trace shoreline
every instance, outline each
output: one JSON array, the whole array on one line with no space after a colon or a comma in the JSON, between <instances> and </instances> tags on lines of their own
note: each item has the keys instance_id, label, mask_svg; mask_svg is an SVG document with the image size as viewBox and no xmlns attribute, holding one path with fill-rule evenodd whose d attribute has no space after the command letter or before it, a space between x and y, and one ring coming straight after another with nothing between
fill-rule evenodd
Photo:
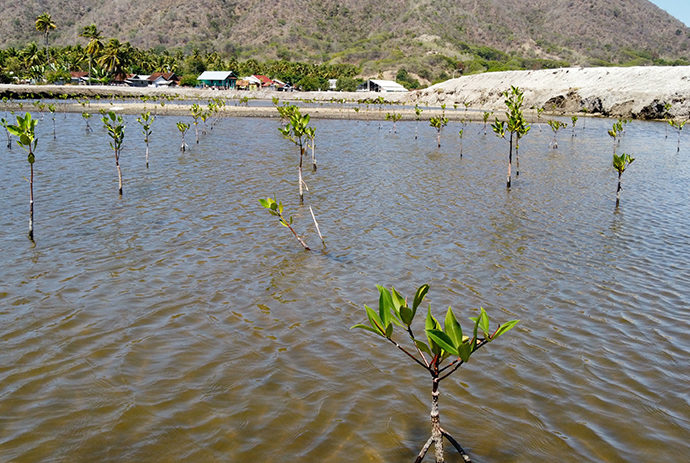
<instances>
[{"instance_id":1,"label":"shoreline","mask_svg":"<svg viewBox=\"0 0 690 463\"><path fill-rule=\"evenodd\" d=\"M279 117L273 105L253 106L252 101L271 102L273 98L299 105L314 118L329 119L384 120L386 113L398 113L407 121L417 119L413 108L416 103L423 109L421 121L442 114L441 105L446 104L445 115L452 121L483 121L483 111L494 111L489 120L504 118L505 109L502 92L514 85L521 88L525 95L525 115L532 122L545 122L547 117L585 116L655 120L671 118L690 118L690 66L668 67L650 67L621 68L565 68L552 70L495 72L460 77L437 84L426 89L403 93L352 92L321 91L317 92L297 92L218 90L180 87L166 88L143 88L112 86L0 84L0 97L12 100L0 102L0 110L40 110L34 106L20 103L15 99L55 99L59 112L84 112L97 113L101 110L112 110L126 114L139 114L147 110L158 115L189 115L189 106L170 100L205 102L213 98L223 98L227 103L217 115L227 117ZM85 98L91 101L85 106L72 100ZM541 118L537 118L537 107L546 109ZM370 102L379 98L385 101L381 106ZM248 104L239 106L240 100L248 97ZM161 101L135 101L141 98ZM464 103L469 104L469 110L465 111Z\"/></svg>"}]
</instances>

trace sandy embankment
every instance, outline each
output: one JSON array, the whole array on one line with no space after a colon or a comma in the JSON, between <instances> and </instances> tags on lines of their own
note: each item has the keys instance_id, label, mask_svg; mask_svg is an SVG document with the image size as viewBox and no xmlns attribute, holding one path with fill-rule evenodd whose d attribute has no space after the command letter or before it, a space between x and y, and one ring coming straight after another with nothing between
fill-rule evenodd
<instances>
[{"instance_id":1,"label":"sandy embankment","mask_svg":"<svg viewBox=\"0 0 690 463\"><path fill-rule=\"evenodd\" d=\"M156 99L168 98L206 102L209 98L220 97L228 99L228 105L223 108L223 116L277 117L277 113L272 106L252 104L252 100L271 100L274 96L282 101L311 101L323 104L309 107L308 112L315 118L350 119L383 119L387 111L399 112L405 120L415 119L415 112L409 108L381 109L376 105L356 104L357 100L382 97L389 103L424 107L423 119L427 119L440 113L439 106L446 103L446 115L452 120L468 119L481 120L481 111L495 111L500 117L505 109L502 92L514 85L525 91L525 107L545 107L548 113L567 115L585 113L599 116L650 119L658 119L667 117L690 118L690 67L630 67L625 68L566 68L553 70L497 72L466 76L450 80L423 90L406 93L340 92L298 92L288 93L263 91L247 92L178 88L164 89L117 87L108 86L0 85L0 97L16 98L20 96L36 95L42 98L54 98L59 95L66 95L70 98L84 97L92 99L87 111L94 112L103 109L133 114L148 110L158 114L189 115L189 106L167 102L164 106L154 101L142 103L135 100L144 96ZM59 103L60 111L83 112L85 107L68 99ZM0 103L0 109L21 109L16 101L9 103ZM243 96L250 99L248 107L236 104ZM463 103L469 103L471 111L465 113ZM108 102L112 99L126 98L125 102ZM668 102L672 105L667 114L664 106ZM24 103L23 110L35 108ZM105 100L94 102L96 95ZM533 117L535 111L528 111L528 116ZM342 105L343 100L354 104Z\"/></svg>"},{"instance_id":2,"label":"sandy embankment","mask_svg":"<svg viewBox=\"0 0 690 463\"><path fill-rule=\"evenodd\" d=\"M680 67L573 68L565 68L553 70L496 72L462 77L447 81L411 95L410 101L421 104L436 106L444 103L449 106L466 102L473 108L482 108L495 111L504 110L504 97L500 94L514 85L525 91L525 107L545 107L548 112L568 114L584 112L601 116L646 119L659 119L670 116L680 118L690 118L690 66ZM667 115L664 106L667 102L672 105Z\"/></svg>"}]
</instances>

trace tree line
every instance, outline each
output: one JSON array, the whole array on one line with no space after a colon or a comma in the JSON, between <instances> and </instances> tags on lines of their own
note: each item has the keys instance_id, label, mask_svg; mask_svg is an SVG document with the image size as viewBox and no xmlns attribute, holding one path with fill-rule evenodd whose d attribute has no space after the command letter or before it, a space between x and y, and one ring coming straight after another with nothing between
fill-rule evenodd
<instances>
[{"instance_id":1,"label":"tree line","mask_svg":"<svg viewBox=\"0 0 690 463\"><path fill-rule=\"evenodd\" d=\"M84 42L65 46L50 46L49 40L50 32L58 27L47 12L36 18L36 30L43 36L43 46L34 41L21 48L10 47L0 50L0 83L11 83L19 81L29 81L51 83L70 82L70 72L80 71L88 73L89 83L106 84L128 74L151 74L157 72L173 72L180 76L182 85L195 85L197 76L205 70L229 70L240 76L261 74L290 83L308 90L327 87L327 79L341 79L351 82L356 87L356 75L361 71L356 65L344 63L325 63L317 64L284 60L260 61L254 59L240 60L234 56L221 56L218 52L195 49L187 53L180 49L168 50L161 47L146 49L139 48L115 38L106 38L94 23L81 29L79 36Z\"/></svg>"}]
</instances>

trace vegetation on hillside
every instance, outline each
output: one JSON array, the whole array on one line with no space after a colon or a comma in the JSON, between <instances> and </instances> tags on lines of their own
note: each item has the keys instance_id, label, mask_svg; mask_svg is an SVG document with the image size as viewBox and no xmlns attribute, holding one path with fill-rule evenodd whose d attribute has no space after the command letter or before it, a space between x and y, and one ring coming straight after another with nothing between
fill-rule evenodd
<instances>
[{"instance_id":1,"label":"vegetation on hillside","mask_svg":"<svg viewBox=\"0 0 690 463\"><path fill-rule=\"evenodd\" d=\"M295 83L304 78L303 87L323 88L324 70L332 66L350 66L354 73L336 67L336 77L375 76L395 78L408 88L470 73L519 69L539 69L575 65L673 65L690 63L690 29L646 0L590 0L586 2L530 0L503 0L497 3L468 0L439 0L435 2L415 2L408 0L378 4L356 0L308 0L297 4L295 0L281 0L269 8L248 8L237 2L207 0L201 6L180 0L161 0L155 7L131 0L94 3L78 0L66 4L54 0L17 6L0 0L0 7L17 13L0 18L3 35L0 39L2 78L18 67L17 54L33 58L32 66L47 62L37 60L36 54L47 52L31 42L44 42L45 35L35 29L36 17L47 12L56 28L50 30L50 57L58 51L75 52L74 48L86 47L84 29L95 22L102 36L103 52L112 58L97 64L94 72L99 79L116 68L145 73L167 68L181 74L191 74L204 69L219 70L218 59L240 74L265 74ZM154 62L147 62L134 55L134 62L118 63L118 55L132 55L133 50L141 51ZM89 57L81 52L84 62L71 62L68 70L87 70ZM54 76L65 69L58 64L44 71ZM318 64L320 72L311 73L301 68ZM349 80L347 90L357 85Z\"/></svg>"}]
</instances>

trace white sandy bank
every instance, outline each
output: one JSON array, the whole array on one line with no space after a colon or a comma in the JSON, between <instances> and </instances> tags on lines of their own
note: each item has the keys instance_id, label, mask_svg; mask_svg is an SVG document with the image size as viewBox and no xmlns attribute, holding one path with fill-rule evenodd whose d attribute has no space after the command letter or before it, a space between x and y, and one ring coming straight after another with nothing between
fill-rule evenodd
<instances>
[{"instance_id":1,"label":"white sandy bank","mask_svg":"<svg viewBox=\"0 0 690 463\"><path fill-rule=\"evenodd\" d=\"M498 110L504 109L502 92L514 85L525 91L525 106L545 107L549 110L571 113L585 110L591 113L614 117L665 118L664 104L668 103L672 105L668 115L681 118L690 117L690 67L651 67L578 68L566 68L551 70L494 72L456 78L410 94L410 101L426 105L437 105L445 103L450 106L467 102L471 107Z\"/></svg>"}]
</instances>

